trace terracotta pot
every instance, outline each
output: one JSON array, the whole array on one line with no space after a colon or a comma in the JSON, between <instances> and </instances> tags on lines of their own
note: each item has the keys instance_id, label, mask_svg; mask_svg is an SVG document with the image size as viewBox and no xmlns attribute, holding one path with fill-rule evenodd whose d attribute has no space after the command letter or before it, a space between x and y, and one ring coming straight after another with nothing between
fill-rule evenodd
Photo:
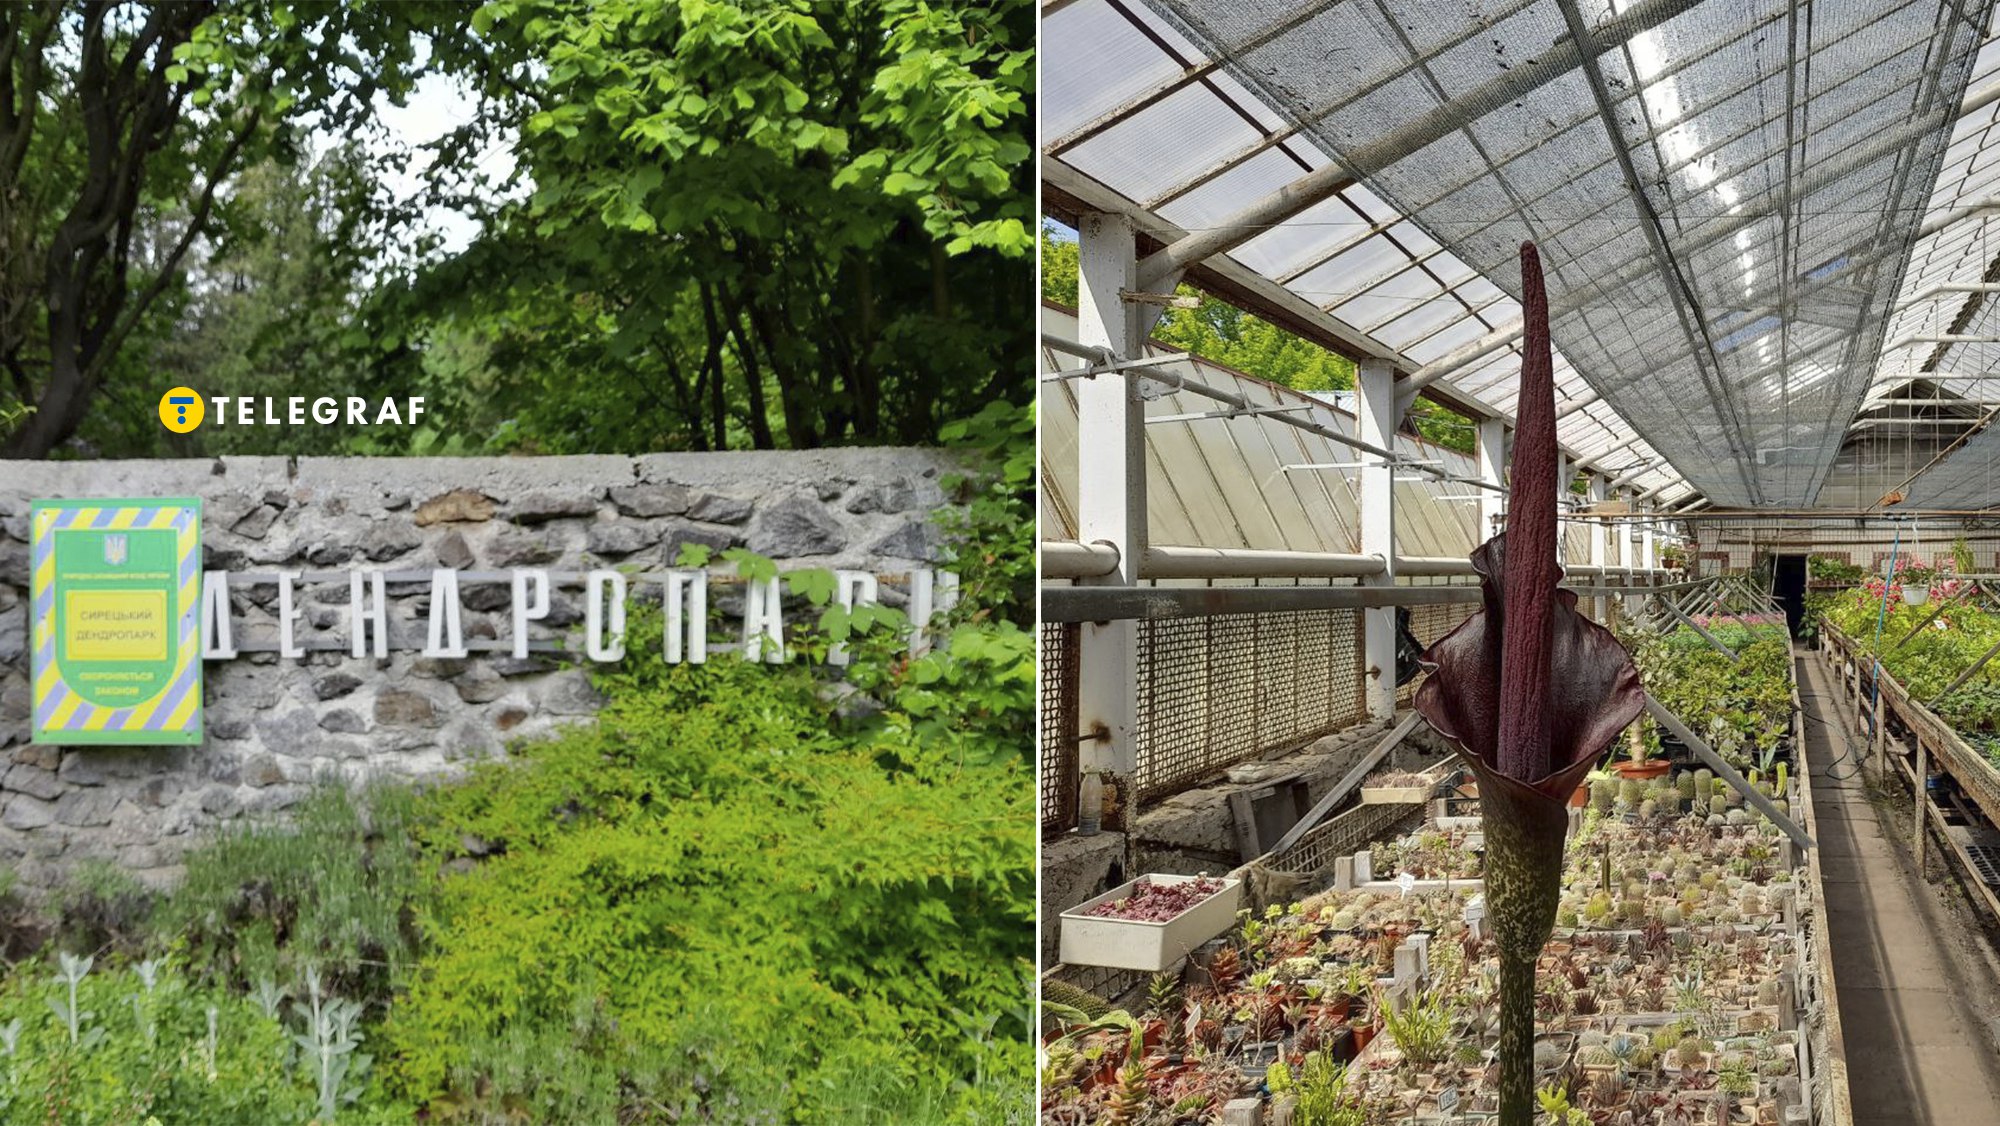
<instances>
[{"instance_id":1,"label":"terracotta pot","mask_svg":"<svg viewBox=\"0 0 2000 1126\"><path fill-rule=\"evenodd\" d=\"M1629 759L1616 761L1613 765L1613 771L1622 777L1637 780L1648 780L1667 775L1672 764L1664 758L1649 758L1635 762Z\"/></svg>"},{"instance_id":2,"label":"terracotta pot","mask_svg":"<svg viewBox=\"0 0 2000 1126\"><path fill-rule=\"evenodd\" d=\"M1366 1049L1368 1045L1375 1037L1377 1030L1373 1025L1350 1025L1353 1041L1355 1055L1357 1056Z\"/></svg>"},{"instance_id":3,"label":"terracotta pot","mask_svg":"<svg viewBox=\"0 0 2000 1126\"><path fill-rule=\"evenodd\" d=\"M1571 808L1581 808L1587 806L1589 799L1589 793L1588 782L1579 783L1568 803Z\"/></svg>"}]
</instances>

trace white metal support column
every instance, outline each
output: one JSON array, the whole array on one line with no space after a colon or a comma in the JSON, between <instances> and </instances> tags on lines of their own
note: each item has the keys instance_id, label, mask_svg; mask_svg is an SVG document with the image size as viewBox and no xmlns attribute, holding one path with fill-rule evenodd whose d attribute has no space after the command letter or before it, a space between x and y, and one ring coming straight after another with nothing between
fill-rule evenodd
<instances>
[{"instance_id":1,"label":"white metal support column","mask_svg":"<svg viewBox=\"0 0 2000 1126\"><path fill-rule=\"evenodd\" d=\"M1556 458L1557 478L1557 522L1556 556L1558 564L1566 566L1570 561L1568 557L1568 534L1569 522L1562 516L1573 497L1569 490L1569 484L1574 474L1574 467L1567 456L1559 451Z\"/></svg>"},{"instance_id":2,"label":"white metal support column","mask_svg":"<svg viewBox=\"0 0 2000 1126\"><path fill-rule=\"evenodd\" d=\"M1640 526L1640 553L1641 565L1649 572L1648 583L1654 581L1650 574L1659 567L1658 542L1653 523L1649 520ZM1651 502L1647 502L1641 510L1650 516L1656 506Z\"/></svg>"},{"instance_id":3,"label":"white metal support column","mask_svg":"<svg viewBox=\"0 0 2000 1126\"><path fill-rule=\"evenodd\" d=\"M1621 521L1614 527L1615 547L1618 564L1626 573L1623 585L1634 585L1640 580L1637 571L1639 565L1634 556L1634 544L1631 524L1627 521ZM1640 608L1639 596L1628 594L1624 600L1623 611L1628 614L1635 614ZM1627 491L1628 508L1636 512L1636 504L1630 502L1631 492Z\"/></svg>"},{"instance_id":4,"label":"white metal support column","mask_svg":"<svg viewBox=\"0 0 2000 1126\"><path fill-rule=\"evenodd\" d=\"M1588 546L1589 565L1595 569L1594 583L1605 585L1605 569L1607 565L1608 538L1606 525L1601 521L1592 520L1585 524ZM1588 498L1593 507L1602 505L1608 498L1607 481L1601 475L1592 475L1588 485ZM1609 601L1606 597L1600 596L1595 599L1595 617L1600 623L1606 619Z\"/></svg>"},{"instance_id":5,"label":"white metal support column","mask_svg":"<svg viewBox=\"0 0 2000 1126\"><path fill-rule=\"evenodd\" d=\"M1396 545L1394 502L1394 467L1379 455L1363 453L1359 473L1361 553L1379 556L1385 562L1382 573L1364 580L1366 585L1394 586ZM1392 719L1396 705L1396 619L1394 607L1376 607L1363 610L1364 667L1368 713L1374 719ZM1393 449L1399 417L1393 368L1381 361L1363 360L1357 370L1359 438L1383 449Z\"/></svg>"},{"instance_id":6,"label":"white metal support column","mask_svg":"<svg viewBox=\"0 0 2000 1126\"><path fill-rule=\"evenodd\" d=\"M1500 419L1483 419L1478 423L1476 456L1479 476L1483 482L1493 485L1504 485L1506 426ZM1475 543L1483 543L1501 530L1505 495L1497 491L1486 489L1479 492L1478 515Z\"/></svg>"},{"instance_id":7,"label":"white metal support column","mask_svg":"<svg viewBox=\"0 0 2000 1126\"><path fill-rule=\"evenodd\" d=\"M1078 380L1079 476L1078 522L1082 542L1110 544L1118 551L1118 566L1108 574L1085 582L1129 586L1139 580L1139 563L1146 548L1146 492L1144 414L1134 370L1124 370ZM1084 624L1081 636L1079 704L1080 770L1128 776L1137 768L1136 734L1138 625L1132 620ZM1079 343L1107 348L1121 358L1136 359L1143 353L1144 333L1138 307L1124 300L1123 293L1136 289L1136 244L1131 222L1123 216L1094 213L1083 216L1079 225Z\"/></svg>"}]
</instances>

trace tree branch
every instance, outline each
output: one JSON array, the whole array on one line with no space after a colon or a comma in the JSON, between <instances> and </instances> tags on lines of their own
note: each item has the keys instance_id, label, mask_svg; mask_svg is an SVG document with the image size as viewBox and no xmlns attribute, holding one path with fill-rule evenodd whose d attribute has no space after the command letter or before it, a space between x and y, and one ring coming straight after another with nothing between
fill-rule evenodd
<instances>
[{"instance_id":1,"label":"tree branch","mask_svg":"<svg viewBox=\"0 0 2000 1126\"><path fill-rule=\"evenodd\" d=\"M103 345L92 359L92 369L101 368L104 358L115 354L150 306L165 290L195 239L205 233L217 190L250 138L261 124L261 110L251 110L244 126L234 134L212 169L195 206L190 213L190 221L163 261L158 272L135 298L127 303L122 320L107 333Z\"/></svg>"},{"instance_id":2,"label":"tree branch","mask_svg":"<svg viewBox=\"0 0 2000 1126\"><path fill-rule=\"evenodd\" d=\"M16 115L11 123L0 123L0 184L11 186L15 184L33 134L45 68L45 49L61 20L62 1L44 5L42 22L36 29L21 63L22 79L18 90L14 87L11 73L6 73L10 115ZM16 30L26 26L24 14ZM14 36L9 36L10 50Z\"/></svg>"}]
</instances>

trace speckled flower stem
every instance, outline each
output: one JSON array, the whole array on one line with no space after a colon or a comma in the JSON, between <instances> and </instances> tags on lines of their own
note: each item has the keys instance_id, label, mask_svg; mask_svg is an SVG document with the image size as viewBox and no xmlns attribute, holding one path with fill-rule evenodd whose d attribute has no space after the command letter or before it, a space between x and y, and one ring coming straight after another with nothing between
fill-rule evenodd
<instances>
[{"instance_id":1,"label":"speckled flower stem","mask_svg":"<svg viewBox=\"0 0 2000 1126\"><path fill-rule=\"evenodd\" d=\"M1567 819L1562 806L1538 794L1518 793L1504 784L1482 785L1483 827L1486 839L1485 888L1500 967L1499 1020L1500 1109L1499 1126L1532 1126L1535 1113L1534 1070L1536 963L1552 931L1560 894L1561 863Z\"/></svg>"}]
</instances>

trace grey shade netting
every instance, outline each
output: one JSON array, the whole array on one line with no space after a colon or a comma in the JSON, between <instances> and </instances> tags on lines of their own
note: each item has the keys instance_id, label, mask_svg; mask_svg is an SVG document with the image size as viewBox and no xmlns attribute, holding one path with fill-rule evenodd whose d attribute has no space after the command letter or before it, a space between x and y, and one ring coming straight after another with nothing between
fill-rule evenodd
<instances>
[{"instance_id":1,"label":"grey shade netting","mask_svg":"<svg viewBox=\"0 0 2000 1126\"><path fill-rule=\"evenodd\" d=\"M1148 0L1175 28L1371 189L1493 283L1518 295L1517 244L1535 239L1549 273L1555 343L1620 415L1718 505L1802 506L1813 501L1873 375L1884 328L1990 13L1990 0L1958 7L1867 3L1596 2L1574 13L1604 50L1591 60L1610 108L1616 148L1586 70L1577 68L1566 13L1557 3L1477 2L1450 7L1342 2L1262 44L1260 32L1298 15L1297 0ZM1445 104L1465 107L1451 129L1406 152L1396 139ZM1628 154L1644 195L1629 188L1617 151Z\"/></svg>"},{"instance_id":2,"label":"grey shade netting","mask_svg":"<svg viewBox=\"0 0 2000 1126\"><path fill-rule=\"evenodd\" d=\"M1907 486L1904 507L1956 509L1984 509L2000 504L1995 488L2000 482L2000 427L1989 426L1940 459ZM1973 294L1958 327L1962 335L1973 337L2000 337L2000 294ZM1961 371L1993 372L2000 363L2000 344L1980 342L1953 345L1950 349L1950 366ZM1925 468L1921 465L1910 465L1911 472Z\"/></svg>"}]
</instances>

